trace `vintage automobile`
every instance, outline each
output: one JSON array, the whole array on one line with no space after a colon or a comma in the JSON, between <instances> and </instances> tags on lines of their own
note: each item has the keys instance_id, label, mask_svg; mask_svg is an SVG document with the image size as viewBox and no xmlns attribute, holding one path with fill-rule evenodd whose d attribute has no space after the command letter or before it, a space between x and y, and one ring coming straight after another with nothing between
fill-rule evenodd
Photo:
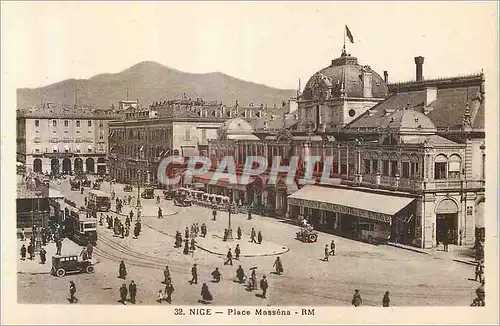
<instances>
[{"instance_id":1,"label":"vintage automobile","mask_svg":"<svg viewBox=\"0 0 500 326\"><path fill-rule=\"evenodd\" d=\"M153 199L154 197L154 188L150 187L148 187L144 189L144 190L141 194L141 198L146 199Z\"/></svg>"},{"instance_id":2,"label":"vintage automobile","mask_svg":"<svg viewBox=\"0 0 500 326\"><path fill-rule=\"evenodd\" d=\"M127 184L128 185L125 185L123 190L126 192L131 192L133 191L133 187L131 185Z\"/></svg>"},{"instance_id":3,"label":"vintage automobile","mask_svg":"<svg viewBox=\"0 0 500 326\"><path fill-rule=\"evenodd\" d=\"M82 272L90 273L94 273L94 267L91 261L87 260L78 260L78 255L75 254L71 255L54 255L52 258L52 264L51 273L56 276L61 277L65 276L68 273L84 273Z\"/></svg>"},{"instance_id":4,"label":"vintage automobile","mask_svg":"<svg viewBox=\"0 0 500 326\"><path fill-rule=\"evenodd\" d=\"M318 237L318 232L315 231L309 228L300 228L302 229L298 232L296 234L297 239L303 242L309 243L313 243L317 241Z\"/></svg>"},{"instance_id":5,"label":"vintage automobile","mask_svg":"<svg viewBox=\"0 0 500 326\"><path fill-rule=\"evenodd\" d=\"M93 189L100 190L101 186L100 182L97 182L97 181L93 183Z\"/></svg>"},{"instance_id":6,"label":"vintage automobile","mask_svg":"<svg viewBox=\"0 0 500 326\"><path fill-rule=\"evenodd\" d=\"M70 178L70 182L71 190L74 191L79 191L81 189L81 185L79 181L75 180L71 180Z\"/></svg>"},{"instance_id":7,"label":"vintage automobile","mask_svg":"<svg viewBox=\"0 0 500 326\"><path fill-rule=\"evenodd\" d=\"M177 196L175 197L174 198L174 205L183 207L187 207L192 205L192 199L186 196Z\"/></svg>"}]
</instances>

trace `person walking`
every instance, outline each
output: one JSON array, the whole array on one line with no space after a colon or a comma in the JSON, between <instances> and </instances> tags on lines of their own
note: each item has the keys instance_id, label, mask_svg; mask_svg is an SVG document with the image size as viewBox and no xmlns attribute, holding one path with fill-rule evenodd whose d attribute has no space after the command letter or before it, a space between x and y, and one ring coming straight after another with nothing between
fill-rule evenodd
<instances>
[{"instance_id":1,"label":"person walking","mask_svg":"<svg viewBox=\"0 0 500 326\"><path fill-rule=\"evenodd\" d=\"M390 305L390 300L389 293L390 295L389 291L386 291L383 297L382 302L382 306L385 307L389 307Z\"/></svg>"},{"instance_id":2,"label":"person walking","mask_svg":"<svg viewBox=\"0 0 500 326\"><path fill-rule=\"evenodd\" d=\"M189 230L187 226L186 226L185 230L185 234L184 238L187 239L189 239Z\"/></svg>"},{"instance_id":3,"label":"person walking","mask_svg":"<svg viewBox=\"0 0 500 326\"><path fill-rule=\"evenodd\" d=\"M233 265L232 258L232 254L231 249L230 247L226 256L227 260L224 263L224 265L230 264L231 266Z\"/></svg>"},{"instance_id":4,"label":"person walking","mask_svg":"<svg viewBox=\"0 0 500 326\"><path fill-rule=\"evenodd\" d=\"M163 272L164 276L164 282L162 283L168 284L170 277L171 279L169 268L170 267L166 266Z\"/></svg>"},{"instance_id":5,"label":"person walking","mask_svg":"<svg viewBox=\"0 0 500 326\"><path fill-rule=\"evenodd\" d=\"M172 301L172 297L171 297L174 291L174 288L172 283L170 282L166 285L165 292L166 296L165 301L167 301L170 305Z\"/></svg>"},{"instance_id":6,"label":"person walking","mask_svg":"<svg viewBox=\"0 0 500 326\"><path fill-rule=\"evenodd\" d=\"M237 236L238 240L241 240L242 235L242 231L240 227L238 225L237 232Z\"/></svg>"},{"instance_id":7,"label":"person walking","mask_svg":"<svg viewBox=\"0 0 500 326\"><path fill-rule=\"evenodd\" d=\"M32 260L33 260L34 256L34 249L33 242L29 242L31 243L28 245L27 251L28 249L29 259Z\"/></svg>"},{"instance_id":8,"label":"person walking","mask_svg":"<svg viewBox=\"0 0 500 326\"><path fill-rule=\"evenodd\" d=\"M202 299L205 303L207 302L211 302L213 299L213 297L208 288L207 284L205 283L203 283L201 293Z\"/></svg>"},{"instance_id":9,"label":"person walking","mask_svg":"<svg viewBox=\"0 0 500 326\"><path fill-rule=\"evenodd\" d=\"M324 260L325 262L329 261L329 257L330 253L328 247L328 245L325 245L324 254Z\"/></svg>"},{"instance_id":10,"label":"person walking","mask_svg":"<svg viewBox=\"0 0 500 326\"><path fill-rule=\"evenodd\" d=\"M213 218L213 219L211 220L216 221L217 212L218 211L214 208L212 212Z\"/></svg>"},{"instance_id":11,"label":"person walking","mask_svg":"<svg viewBox=\"0 0 500 326\"><path fill-rule=\"evenodd\" d=\"M213 278L213 280L215 283L219 283L221 281L222 277L222 276L217 266L216 268L211 274Z\"/></svg>"},{"instance_id":12,"label":"person walking","mask_svg":"<svg viewBox=\"0 0 500 326\"><path fill-rule=\"evenodd\" d=\"M260 283L260 287L262 290L263 291L261 296L263 297L261 298L266 298L266 295L268 287L268 283L266 277L267 276L263 276Z\"/></svg>"},{"instance_id":13,"label":"person walking","mask_svg":"<svg viewBox=\"0 0 500 326\"><path fill-rule=\"evenodd\" d=\"M353 306L358 307L362 304L362 299L359 293L359 291L360 290L356 289L351 302Z\"/></svg>"},{"instance_id":14,"label":"person walking","mask_svg":"<svg viewBox=\"0 0 500 326\"><path fill-rule=\"evenodd\" d=\"M207 228L205 223L202 223L201 228L201 236L205 238L205 237L207 233Z\"/></svg>"},{"instance_id":15,"label":"person walking","mask_svg":"<svg viewBox=\"0 0 500 326\"><path fill-rule=\"evenodd\" d=\"M228 229L224 229L223 241L227 241L228 237Z\"/></svg>"},{"instance_id":16,"label":"person walking","mask_svg":"<svg viewBox=\"0 0 500 326\"><path fill-rule=\"evenodd\" d=\"M330 246L330 252L329 254L333 256L335 256L335 253L336 245L334 240L332 240Z\"/></svg>"},{"instance_id":17,"label":"person walking","mask_svg":"<svg viewBox=\"0 0 500 326\"><path fill-rule=\"evenodd\" d=\"M261 244L263 240L262 234L260 230L257 235L257 240L258 244Z\"/></svg>"},{"instance_id":18,"label":"person walking","mask_svg":"<svg viewBox=\"0 0 500 326\"><path fill-rule=\"evenodd\" d=\"M24 241L26 240L26 237L25 232L23 227L21 230L21 241L25 242Z\"/></svg>"},{"instance_id":19,"label":"person walking","mask_svg":"<svg viewBox=\"0 0 500 326\"><path fill-rule=\"evenodd\" d=\"M443 241L444 251L447 252L448 252L449 238L447 233L445 233Z\"/></svg>"},{"instance_id":20,"label":"person walking","mask_svg":"<svg viewBox=\"0 0 500 326\"><path fill-rule=\"evenodd\" d=\"M252 214L250 209L248 209L247 215L247 219L250 220L252 220Z\"/></svg>"},{"instance_id":21,"label":"person walking","mask_svg":"<svg viewBox=\"0 0 500 326\"><path fill-rule=\"evenodd\" d=\"M129 290L130 300L134 305L136 302L137 287L136 285L133 280L132 282L131 280L131 282L129 286Z\"/></svg>"},{"instance_id":22,"label":"person walking","mask_svg":"<svg viewBox=\"0 0 500 326\"><path fill-rule=\"evenodd\" d=\"M119 290L120 296L120 301L122 304L126 304L126 302L128 291L127 287L125 283L123 283Z\"/></svg>"},{"instance_id":23,"label":"person walking","mask_svg":"<svg viewBox=\"0 0 500 326\"><path fill-rule=\"evenodd\" d=\"M163 218L161 206L160 208L159 206L158 211L158 219L162 219Z\"/></svg>"},{"instance_id":24,"label":"person walking","mask_svg":"<svg viewBox=\"0 0 500 326\"><path fill-rule=\"evenodd\" d=\"M41 264L45 264L46 260L46 250L43 248L42 247L39 254L40 256L40 262Z\"/></svg>"},{"instance_id":25,"label":"person walking","mask_svg":"<svg viewBox=\"0 0 500 326\"><path fill-rule=\"evenodd\" d=\"M281 275L282 274L284 270L283 268L282 261L281 262L280 257L277 257L276 261L274 262L273 267L275 267L276 273L277 275Z\"/></svg>"},{"instance_id":26,"label":"person walking","mask_svg":"<svg viewBox=\"0 0 500 326\"><path fill-rule=\"evenodd\" d=\"M189 241L186 237L185 242L183 253L186 255L189 254Z\"/></svg>"},{"instance_id":27,"label":"person walking","mask_svg":"<svg viewBox=\"0 0 500 326\"><path fill-rule=\"evenodd\" d=\"M161 289L160 289L157 295L157 300L155 300L159 303L162 303L165 299L165 298Z\"/></svg>"},{"instance_id":28,"label":"person walking","mask_svg":"<svg viewBox=\"0 0 500 326\"><path fill-rule=\"evenodd\" d=\"M257 243L256 238L255 240L256 234L255 230L253 227L251 230L251 236L250 234L251 239L251 242L256 243Z\"/></svg>"},{"instance_id":29,"label":"person walking","mask_svg":"<svg viewBox=\"0 0 500 326\"><path fill-rule=\"evenodd\" d=\"M79 300L75 297L76 291L76 286L74 282L72 281L70 281L70 285L69 289L70 295L70 303L73 303L78 301Z\"/></svg>"},{"instance_id":30,"label":"person walking","mask_svg":"<svg viewBox=\"0 0 500 326\"><path fill-rule=\"evenodd\" d=\"M253 268L251 273L250 280L250 284L249 288L251 291L257 289L257 279L256 272L255 268Z\"/></svg>"},{"instance_id":31,"label":"person walking","mask_svg":"<svg viewBox=\"0 0 500 326\"><path fill-rule=\"evenodd\" d=\"M93 251L93 246L91 242L89 241L87 244L86 248L88 259L92 259Z\"/></svg>"},{"instance_id":32,"label":"person walking","mask_svg":"<svg viewBox=\"0 0 500 326\"><path fill-rule=\"evenodd\" d=\"M235 250L235 259L239 260L240 255L241 251L239 245L240 244L237 244Z\"/></svg>"},{"instance_id":33,"label":"person walking","mask_svg":"<svg viewBox=\"0 0 500 326\"><path fill-rule=\"evenodd\" d=\"M197 281L198 276L197 269L197 264L194 264L191 270L192 278L190 281L191 284L195 284L199 283Z\"/></svg>"},{"instance_id":34,"label":"person walking","mask_svg":"<svg viewBox=\"0 0 500 326\"><path fill-rule=\"evenodd\" d=\"M26 258L27 249L26 248L24 244L23 244L20 250L21 258L21 260L25 260Z\"/></svg>"},{"instance_id":35,"label":"person walking","mask_svg":"<svg viewBox=\"0 0 500 326\"><path fill-rule=\"evenodd\" d=\"M57 239L56 242L56 255L61 255L62 246L62 242L61 239Z\"/></svg>"},{"instance_id":36,"label":"person walking","mask_svg":"<svg viewBox=\"0 0 500 326\"><path fill-rule=\"evenodd\" d=\"M240 264L236 272L236 277L241 285L241 283L244 283L245 279L245 274L243 269L241 265Z\"/></svg>"},{"instance_id":37,"label":"person walking","mask_svg":"<svg viewBox=\"0 0 500 326\"><path fill-rule=\"evenodd\" d=\"M127 279L126 278L127 273L126 266L123 260L120 262L119 269L119 278L123 279Z\"/></svg>"},{"instance_id":38,"label":"person walking","mask_svg":"<svg viewBox=\"0 0 500 326\"><path fill-rule=\"evenodd\" d=\"M484 269L484 265L480 262L479 261L476 265L475 272L475 281L478 281L479 278L479 282L481 282L483 281Z\"/></svg>"},{"instance_id":39,"label":"person walking","mask_svg":"<svg viewBox=\"0 0 500 326\"><path fill-rule=\"evenodd\" d=\"M128 226L130 226L131 222L131 218L128 216L127 216L125 221L125 225Z\"/></svg>"}]
</instances>

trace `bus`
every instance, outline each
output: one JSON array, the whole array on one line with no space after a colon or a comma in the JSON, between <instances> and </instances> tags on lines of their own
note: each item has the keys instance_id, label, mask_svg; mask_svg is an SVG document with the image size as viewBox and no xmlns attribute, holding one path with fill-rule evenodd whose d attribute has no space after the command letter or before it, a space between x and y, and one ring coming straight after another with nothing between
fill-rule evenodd
<instances>
[{"instance_id":1,"label":"bus","mask_svg":"<svg viewBox=\"0 0 500 326\"><path fill-rule=\"evenodd\" d=\"M370 222L359 222L359 229L361 232L361 240L366 241L372 244L385 243L389 241L391 234L391 229L390 225L384 223Z\"/></svg>"},{"instance_id":2,"label":"bus","mask_svg":"<svg viewBox=\"0 0 500 326\"><path fill-rule=\"evenodd\" d=\"M66 218L64 222L64 231L67 237L71 240L80 245L84 246L90 243L93 245L97 245L97 218L88 218L85 211L79 211L73 208L69 210L69 214Z\"/></svg>"},{"instance_id":3,"label":"bus","mask_svg":"<svg viewBox=\"0 0 500 326\"><path fill-rule=\"evenodd\" d=\"M89 192L88 203L88 208L93 211L102 212L106 212L110 210L111 206L110 195L102 191L98 190L92 190Z\"/></svg>"}]
</instances>

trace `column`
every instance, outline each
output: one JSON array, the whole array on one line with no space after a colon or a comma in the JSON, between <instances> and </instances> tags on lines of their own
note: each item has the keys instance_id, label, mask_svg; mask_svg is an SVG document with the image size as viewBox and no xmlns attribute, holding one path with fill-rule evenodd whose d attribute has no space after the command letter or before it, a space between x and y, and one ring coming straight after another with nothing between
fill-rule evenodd
<instances>
[{"instance_id":1,"label":"column","mask_svg":"<svg viewBox=\"0 0 500 326\"><path fill-rule=\"evenodd\" d=\"M337 146L338 153L337 162L337 174L340 174L341 172L341 148L339 143Z\"/></svg>"}]
</instances>

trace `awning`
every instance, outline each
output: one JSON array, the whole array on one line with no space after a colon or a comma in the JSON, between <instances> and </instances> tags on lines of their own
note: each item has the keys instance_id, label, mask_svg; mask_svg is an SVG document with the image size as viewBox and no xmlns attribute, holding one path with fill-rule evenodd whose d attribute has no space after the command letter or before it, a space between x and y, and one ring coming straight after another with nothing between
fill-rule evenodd
<instances>
[{"instance_id":1,"label":"awning","mask_svg":"<svg viewBox=\"0 0 500 326\"><path fill-rule=\"evenodd\" d=\"M404 208L414 200L414 198L402 197L380 194L370 193L357 190L334 188L311 185L307 185L288 197L288 205L301 206L352 215L384 222L391 223L393 216Z\"/></svg>"},{"instance_id":2,"label":"awning","mask_svg":"<svg viewBox=\"0 0 500 326\"><path fill-rule=\"evenodd\" d=\"M223 177L218 179L215 185L228 188L244 191L246 190L246 186L250 184L255 180L255 176L249 176L247 179L249 180L243 180L242 175L236 175L237 183L235 184L230 182L230 178L234 175L227 173L223 173ZM215 172L210 171L199 175L194 175L193 177L195 181L206 184L212 184L211 182Z\"/></svg>"}]
</instances>

